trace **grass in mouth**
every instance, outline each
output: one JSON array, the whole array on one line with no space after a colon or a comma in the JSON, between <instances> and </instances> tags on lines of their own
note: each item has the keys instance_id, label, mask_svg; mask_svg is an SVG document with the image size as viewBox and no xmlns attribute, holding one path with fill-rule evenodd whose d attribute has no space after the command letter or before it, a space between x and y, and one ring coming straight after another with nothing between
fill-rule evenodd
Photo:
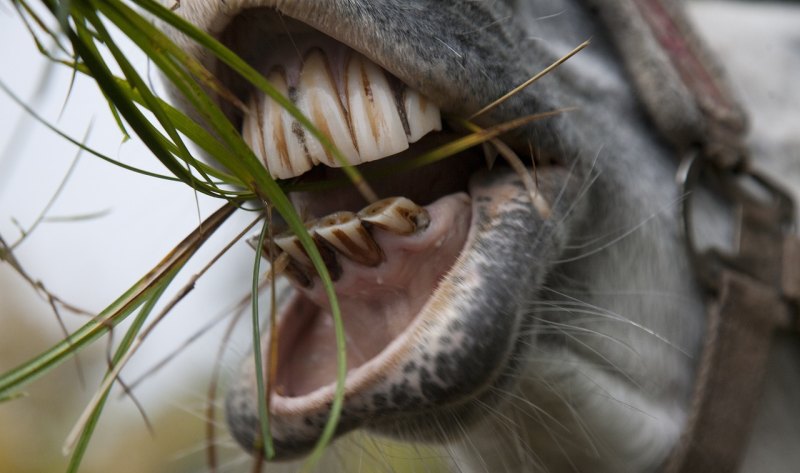
<instances>
[{"instance_id":1,"label":"grass in mouth","mask_svg":"<svg viewBox=\"0 0 800 473\"><path fill-rule=\"evenodd\" d=\"M300 216L294 209L285 193L296 189L274 180L220 108L214 96L241 107L235 96L200 63L178 47L143 14L169 25L199 44L292 114L296 120L342 163L348 181L315 183L311 188L321 190L340 185L354 185L369 202L376 198L366 179L296 107L291 101L277 92L265 78L225 46L154 0L38 0L12 0L12 5L28 29L40 52L57 64L94 80L105 98L123 136L134 133L166 169L166 173L153 173L124 164L69 136L38 115L1 82L0 88L36 119L86 153L129 170L156 178L182 182L198 192L220 199L222 205L147 273L91 320L42 353L0 375L0 402L9 402L24 395L24 387L108 333L131 314L135 318L114 351L111 364L99 389L65 442L64 451L71 456L67 471L77 473L109 393L121 369L156 325L192 290L193 284L206 270L194 276L189 284L172 291L172 297L157 314L154 309L158 301L169 291L171 282L204 243L236 211L260 212L247 229L261 222L260 239L254 261L252 297L253 342L260 405L261 435L259 450L267 460L275 455L269 428L268 389L275 368L276 356L269 356L270 367L261 366L260 315L257 298L261 282L261 248L272 232L270 215L276 211L299 238L321 280L328 296L335 329L337 365L335 398L324 431L303 467L311 471L334 434L342 410L346 372L345 338L340 311L330 275ZM119 32L136 45L200 114L207 128L156 96L141 73L134 68L114 38ZM496 139L500 134L543 116L530 116L485 129L463 122L469 130L465 136L403 164L403 169L389 169L384 172L396 172L424 165L455 155L467 148ZM0 238L0 260L12 266L25 280L34 283L14 257L14 245ZM215 168L198 159L187 144L189 140L220 165ZM269 308L272 322L276 311L274 296ZM274 354L275 341L273 336L267 343ZM274 281L277 264L272 265L270 279ZM52 50L42 46L47 42L57 45ZM51 293L51 303L61 303Z\"/></svg>"}]
</instances>

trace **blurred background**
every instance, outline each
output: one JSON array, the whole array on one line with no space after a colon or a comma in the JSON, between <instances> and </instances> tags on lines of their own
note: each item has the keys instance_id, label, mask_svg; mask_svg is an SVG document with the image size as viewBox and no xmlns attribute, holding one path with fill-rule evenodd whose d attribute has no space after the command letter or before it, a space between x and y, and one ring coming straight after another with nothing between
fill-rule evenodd
<instances>
[{"instance_id":1,"label":"blurred background","mask_svg":"<svg viewBox=\"0 0 800 473\"><path fill-rule=\"evenodd\" d=\"M124 170L85 153L78 157L78 148L38 123L0 91L0 234L30 278L58 297L90 313L98 313L149 270L221 203L194 193L186 185L155 179ZM252 271L252 251L244 244L235 246L197 285L195 290L157 327L122 374L129 385L166 359L170 362L135 386L133 394L153 428L149 429L134 401L114 390L83 465L83 472L193 472L204 471L204 413L210 373L234 304L248 293ZM79 75L73 80L67 67L49 67L11 5L0 3L0 82L62 132L112 157L131 165L158 172L165 171L137 139L126 141L93 83ZM107 367L109 343L101 339L73 360L25 388L25 397L0 404L0 473L41 473L66 471L67 458L60 453L63 441L97 388ZM0 264L0 372L5 372L64 338L57 316L45 296L5 263ZM173 293L255 216L236 214L173 284ZM224 377L250 349L247 325L240 327L228 353ZM64 325L72 332L89 318L57 306ZM246 464L246 456L231 448L232 456L223 460L225 465ZM37 227L29 231L60 187L60 192ZM147 63L129 47L140 70L147 70ZM120 341L127 323L113 330L114 342ZM176 355L175 351L191 337L199 337ZM230 442L220 428L222 449Z\"/></svg>"}]
</instances>

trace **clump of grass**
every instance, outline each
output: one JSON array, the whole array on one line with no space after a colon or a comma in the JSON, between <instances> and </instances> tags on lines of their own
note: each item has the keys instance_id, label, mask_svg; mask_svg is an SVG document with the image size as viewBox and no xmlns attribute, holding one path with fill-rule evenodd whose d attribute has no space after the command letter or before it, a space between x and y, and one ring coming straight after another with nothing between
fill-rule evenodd
<instances>
[{"instance_id":1,"label":"clump of grass","mask_svg":"<svg viewBox=\"0 0 800 473\"><path fill-rule=\"evenodd\" d=\"M327 424L304 468L311 470L335 433L343 403L346 372L345 338L341 315L331 278L307 229L285 193L299 188L275 181L220 108L217 98L243 108L243 104L198 61L183 51L138 11L157 19L186 35L291 113L298 122L342 163L348 181L315 183L312 188L320 190L343 185L354 185L368 201L376 198L365 179L291 101L282 95L259 73L222 44L154 0L41 0L35 3L28 0L12 0L12 4L30 32L40 51L54 62L93 79L106 99L124 137L131 131L143 142L166 170L165 174L153 173L121 163L64 134L17 99L3 83L0 87L38 120L86 152L124 168L156 178L182 182L196 191L220 199L222 206L181 242L155 267L87 323L44 352L0 376L0 403L24 396L24 386L50 371L80 350L99 339L132 314L137 314L117 346L103 383L65 445L71 456L67 472L77 472L112 385L117 381L117 375L145 337L191 289L191 284L179 289L161 312L154 315L154 308L188 260L233 213L243 209L246 202L257 202L254 210L264 213L277 212L300 240L316 270L328 296L335 329L337 353L336 391ZM276 361L272 355L270 370L262 368L258 304L260 248L271 233L271 218L264 220L254 264L253 287L253 334L262 436L260 448L265 459L275 456L269 429L267 386ZM143 52L207 123L207 129L154 94L144 77L134 68L112 34L118 30ZM402 164L402 168L384 170L379 172L399 172L443 159L472 146L496 139L499 134L542 117L532 115L483 130L473 126L470 134ZM0 239L0 260L10 263L24 277L24 272L13 257L13 248ZM187 143L187 139L213 158L220 167L211 166L195 157ZM55 53L44 47L45 40L56 44ZM274 297L270 308L275 317Z\"/></svg>"},{"instance_id":2,"label":"clump of grass","mask_svg":"<svg viewBox=\"0 0 800 473\"><path fill-rule=\"evenodd\" d=\"M177 273L194 253L233 212L249 201L259 202L258 209L274 208L293 231L297 233L331 298L336 327L339 364L344 367L344 335L339 311L330 277L312 240L281 187L275 182L207 91L229 100L236 100L201 64L178 48L166 35L127 3L119 0L83 0L63 1L45 0L36 4L20 0L13 4L42 52L54 61L92 78L104 95L124 134L130 130L144 143L167 170L169 175L159 175L128 166L129 170L161 178L181 181L198 192L222 199L226 203L149 273L92 320L68 336L64 341L18 367L0 376L0 399L14 397L24 386L64 361L73 353L96 340L138 309L135 320L119 344L106 380L76 431L75 440L67 444L72 455L68 471L77 471L108 392L119 368L151 314L154 306ZM221 44L154 1L136 0L132 4L182 32L207 48L219 58L288 110L341 161L345 159L290 101L276 92L263 77ZM158 98L143 77L132 65L112 35L115 28L140 48L202 116L209 129L199 126L185 114ZM343 396L344 370L336 380L341 387L329 421L329 437L320 439L320 450L333 434ZM221 171L195 158L186 143L187 138L219 163ZM267 459L273 456L268 427L268 416L264 415L264 448ZM92 154L116 164L123 165L70 138L74 143ZM45 37L57 44L57 54L51 54L42 45ZM355 184L364 187L364 180L349 166L349 174ZM11 251L4 251L3 260L12 260ZM113 70L121 70L121 76L114 75ZM260 400L265 398L262 384Z\"/></svg>"}]
</instances>

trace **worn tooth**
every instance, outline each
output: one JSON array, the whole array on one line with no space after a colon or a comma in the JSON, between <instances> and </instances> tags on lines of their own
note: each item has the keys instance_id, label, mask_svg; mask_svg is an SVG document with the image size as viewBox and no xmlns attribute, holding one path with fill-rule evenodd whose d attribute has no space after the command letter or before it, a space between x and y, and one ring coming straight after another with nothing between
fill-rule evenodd
<instances>
[{"instance_id":1,"label":"worn tooth","mask_svg":"<svg viewBox=\"0 0 800 473\"><path fill-rule=\"evenodd\" d=\"M268 261L272 258L270 256L271 252L270 249L271 245L268 239L263 240L262 248L261 257ZM254 250L257 250L260 235L257 234L252 236L246 240L247 244ZM281 251L277 253L282 254Z\"/></svg>"},{"instance_id":2,"label":"worn tooth","mask_svg":"<svg viewBox=\"0 0 800 473\"><path fill-rule=\"evenodd\" d=\"M281 251L277 251L277 256L271 262L276 274L282 274L286 276L296 285L307 289L313 287L313 279L310 273L294 260L286 253ZM270 260L270 256L261 255Z\"/></svg>"},{"instance_id":3,"label":"worn tooth","mask_svg":"<svg viewBox=\"0 0 800 473\"><path fill-rule=\"evenodd\" d=\"M339 280L342 274L342 269L337 257L335 249L331 246L328 243L328 242L314 234L314 240L323 262L327 269L333 281Z\"/></svg>"},{"instance_id":4,"label":"worn tooth","mask_svg":"<svg viewBox=\"0 0 800 473\"><path fill-rule=\"evenodd\" d=\"M301 110L322 133L324 133L353 166L362 162L355 147L345 113L328 64L321 51L315 49L305 59L300 81L298 106ZM318 140L307 132L305 141L309 156L314 163L324 163L328 165L337 167L342 166L331 153L325 149Z\"/></svg>"},{"instance_id":5,"label":"worn tooth","mask_svg":"<svg viewBox=\"0 0 800 473\"><path fill-rule=\"evenodd\" d=\"M305 172L314 166L314 164L308 154L306 143L306 132L300 123L291 115L289 111L281 107L281 121L284 135L288 150L293 172L279 177L284 178L297 176ZM287 87L285 93L281 91L288 98L296 104L298 92L297 88ZM279 104L273 102L273 106L279 107Z\"/></svg>"},{"instance_id":6,"label":"worn tooth","mask_svg":"<svg viewBox=\"0 0 800 473\"><path fill-rule=\"evenodd\" d=\"M383 261L384 257L381 249L354 213L350 212L338 212L319 220L314 230L318 236L326 241L337 250L349 259L366 266L376 266Z\"/></svg>"},{"instance_id":7,"label":"worn tooth","mask_svg":"<svg viewBox=\"0 0 800 473\"><path fill-rule=\"evenodd\" d=\"M293 130L294 118L279 105L266 95L258 94L258 98L251 101L250 112L245 118L243 125L243 137L265 164L273 177L283 179L293 177L303 173L312 167L311 161L307 158L302 141L302 135ZM289 89L283 73L275 69L267 78L282 95L289 95Z\"/></svg>"},{"instance_id":8,"label":"worn tooth","mask_svg":"<svg viewBox=\"0 0 800 473\"><path fill-rule=\"evenodd\" d=\"M441 130L441 117L439 109L416 91L407 87L404 94L404 108L409 127L408 139L409 143L413 143L417 141L428 133L434 130Z\"/></svg>"},{"instance_id":9,"label":"worn tooth","mask_svg":"<svg viewBox=\"0 0 800 473\"><path fill-rule=\"evenodd\" d=\"M274 237L275 244L290 256L292 260L299 268L310 272L314 271L313 264L308 256L299 239L294 233L288 231ZM341 276L342 270L335 253L334 249L328 246L327 242L314 237L317 248L324 263L330 274L332 280L337 281ZM305 224L311 230L314 226L316 222Z\"/></svg>"},{"instance_id":10,"label":"worn tooth","mask_svg":"<svg viewBox=\"0 0 800 473\"><path fill-rule=\"evenodd\" d=\"M274 237L274 241L277 246L291 257L295 261L307 267L311 267L313 266L304 249L298 237L291 231L286 231Z\"/></svg>"},{"instance_id":11,"label":"worn tooth","mask_svg":"<svg viewBox=\"0 0 800 473\"><path fill-rule=\"evenodd\" d=\"M312 276L313 273L293 259L286 254L288 253L281 253L281 257L285 256L289 260L284 270L284 274L296 285L308 289L312 287L314 283Z\"/></svg>"},{"instance_id":12,"label":"worn tooth","mask_svg":"<svg viewBox=\"0 0 800 473\"><path fill-rule=\"evenodd\" d=\"M327 56L320 49L312 49L306 56L299 74L291 74L292 83L287 82L287 73L279 66L274 67L267 77L276 90L294 102L300 110L336 147L350 164L356 165L399 153L431 131L441 129L441 117L438 108L415 91L392 80L379 66L357 53L351 53L344 68L343 79L339 85L334 78ZM251 100L242 127L243 136L274 177L284 179L298 176L320 163L336 167L343 165L286 110L264 94L258 92Z\"/></svg>"},{"instance_id":13,"label":"worn tooth","mask_svg":"<svg viewBox=\"0 0 800 473\"><path fill-rule=\"evenodd\" d=\"M307 289L312 287L313 281L308 271L300 264L283 251L276 250L277 254L273 260L270 255L271 251L269 241L264 239L263 243L261 257L271 263L277 274L284 274L297 286L303 287ZM247 240L247 242L254 250L258 247L259 235L255 235Z\"/></svg>"},{"instance_id":14,"label":"worn tooth","mask_svg":"<svg viewBox=\"0 0 800 473\"><path fill-rule=\"evenodd\" d=\"M430 222L430 216L426 210L405 197L391 197L376 202L362 209L357 215L361 221L400 235L408 235L420 229L426 228Z\"/></svg>"},{"instance_id":15,"label":"worn tooth","mask_svg":"<svg viewBox=\"0 0 800 473\"><path fill-rule=\"evenodd\" d=\"M347 93L351 126L362 163L395 154L408 148L408 141L397 108L393 92L383 71L376 65L357 53L353 53L348 63L346 74Z\"/></svg>"}]
</instances>

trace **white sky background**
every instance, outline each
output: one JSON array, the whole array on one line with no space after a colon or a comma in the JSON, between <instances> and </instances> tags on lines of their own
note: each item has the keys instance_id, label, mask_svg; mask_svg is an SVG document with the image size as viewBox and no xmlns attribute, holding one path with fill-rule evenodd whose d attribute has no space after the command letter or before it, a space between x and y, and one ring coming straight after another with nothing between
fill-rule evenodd
<instances>
[{"instance_id":1,"label":"white sky background","mask_svg":"<svg viewBox=\"0 0 800 473\"><path fill-rule=\"evenodd\" d=\"M198 224L198 205L204 219L223 202L197 195L184 184L160 180L126 171L85 153L48 215L63 217L107 212L92 220L65 222L44 222L14 253L31 276L42 281L47 288L70 303L98 312L153 267L165 254ZM28 228L57 189L75 157L77 148L30 118L4 94L0 93L0 210L0 235L10 244L21 235L13 220ZM252 272L252 252L247 245L237 245L158 328L130 364L128 379L157 362L196 330L247 293ZM122 137L94 83L79 76L62 116L58 117L68 91L70 70L56 65L44 95L36 107L40 114L72 137L81 140L92 123L88 144L112 157L135 166L166 173L164 169L142 144L135 140L122 144ZM4 2L0 7L0 80L19 97L30 103L47 61L40 55L16 13ZM206 335L136 393L146 407L156 406L168 398L163 390L182 388L188 375L208 375L225 321L215 333ZM33 304L27 317L37 319L44 330L59 333L55 318L28 286L5 265L0 265L0 332L3 326L10 296ZM225 238L213 238L181 280L203 265L255 215L239 213L220 232ZM67 314L69 328L75 329L85 320ZM143 72L147 63L138 55L136 63ZM181 285L177 280L162 302ZM0 359L0 372L12 367ZM96 380L89 380L88 390L96 386ZM114 338L119 340L124 332L117 330ZM246 346L234 350L244 355ZM24 127L16 128L22 116Z\"/></svg>"}]
</instances>

